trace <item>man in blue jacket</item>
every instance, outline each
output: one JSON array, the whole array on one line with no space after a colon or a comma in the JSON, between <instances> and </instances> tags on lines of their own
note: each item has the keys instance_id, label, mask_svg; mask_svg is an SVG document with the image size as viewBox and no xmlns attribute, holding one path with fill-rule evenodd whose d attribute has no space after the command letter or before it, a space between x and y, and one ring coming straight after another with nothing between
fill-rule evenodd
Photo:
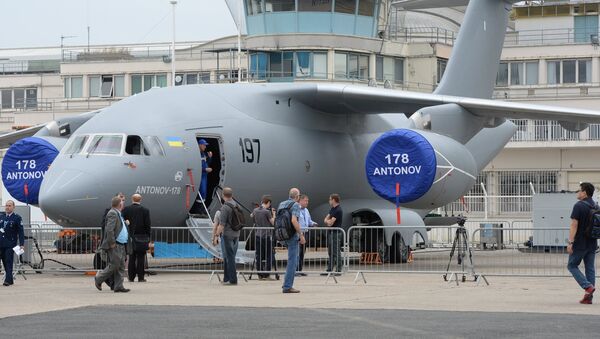
<instances>
[{"instance_id":1,"label":"man in blue jacket","mask_svg":"<svg viewBox=\"0 0 600 339\"><path fill-rule=\"evenodd\" d=\"M13 200L8 200L5 205L5 213L0 216L0 256L2 260L2 264L5 270L5 278L3 286L9 286L14 284L13 277L13 270L14 252L13 248L17 246L17 237L22 250L24 247L24 232L22 224L22 218L18 214L14 213L15 204Z\"/></svg>"},{"instance_id":2,"label":"man in blue jacket","mask_svg":"<svg viewBox=\"0 0 600 339\"><path fill-rule=\"evenodd\" d=\"M207 152L206 149L209 143L204 139L199 139L198 143L201 154L201 158L202 162L201 166L202 170L200 188L200 194L203 200L206 200L207 196L208 181L208 174L212 172L212 168L209 167L212 161L212 152L210 151Z\"/></svg>"}]
</instances>

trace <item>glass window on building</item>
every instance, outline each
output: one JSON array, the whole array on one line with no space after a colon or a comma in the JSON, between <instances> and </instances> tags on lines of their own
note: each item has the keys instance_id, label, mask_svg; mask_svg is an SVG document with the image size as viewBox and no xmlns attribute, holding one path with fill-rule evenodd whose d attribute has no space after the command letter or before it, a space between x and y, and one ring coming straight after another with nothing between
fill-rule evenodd
<instances>
[{"instance_id":1,"label":"glass window on building","mask_svg":"<svg viewBox=\"0 0 600 339\"><path fill-rule=\"evenodd\" d=\"M83 95L83 78L81 77L65 77L64 82L65 98L81 98Z\"/></svg>"},{"instance_id":2,"label":"glass window on building","mask_svg":"<svg viewBox=\"0 0 600 339\"><path fill-rule=\"evenodd\" d=\"M578 83L590 83L592 82L591 73L591 60L587 59L581 59L583 60L578 60Z\"/></svg>"},{"instance_id":3,"label":"glass window on building","mask_svg":"<svg viewBox=\"0 0 600 339\"><path fill-rule=\"evenodd\" d=\"M389 57L384 57L383 64L383 80L389 80L393 82L394 80L395 72L394 68L395 64L394 59Z\"/></svg>"},{"instance_id":4,"label":"glass window on building","mask_svg":"<svg viewBox=\"0 0 600 339\"><path fill-rule=\"evenodd\" d=\"M395 82L398 84L402 84L404 81L404 60L399 58L395 58L395 64L394 68L395 72Z\"/></svg>"},{"instance_id":5,"label":"glass window on building","mask_svg":"<svg viewBox=\"0 0 600 339\"><path fill-rule=\"evenodd\" d=\"M1 99L1 108L4 109L9 109L13 108L13 93L12 89L4 89L0 91Z\"/></svg>"},{"instance_id":6,"label":"glass window on building","mask_svg":"<svg viewBox=\"0 0 600 339\"><path fill-rule=\"evenodd\" d=\"M358 15L369 16L374 16L375 9L375 5L376 1L374 0L359 0Z\"/></svg>"},{"instance_id":7,"label":"glass window on building","mask_svg":"<svg viewBox=\"0 0 600 339\"><path fill-rule=\"evenodd\" d=\"M101 92L101 97L112 97L113 95L114 84L113 81L113 76L111 75L103 75L102 77Z\"/></svg>"},{"instance_id":8,"label":"glass window on building","mask_svg":"<svg viewBox=\"0 0 600 339\"><path fill-rule=\"evenodd\" d=\"M539 62L535 61L537 62L527 62L525 63L526 71L526 84L529 85L537 85L539 80Z\"/></svg>"},{"instance_id":9,"label":"glass window on building","mask_svg":"<svg viewBox=\"0 0 600 339\"><path fill-rule=\"evenodd\" d=\"M261 14L263 11L263 6L264 0L246 0L247 10L247 15L254 15Z\"/></svg>"},{"instance_id":10,"label":"glass window on building","mask_svg":"<svg viewBox=\"0 0 600 339\"><path fill-rule=\"evenodd\" d=\"M266 79L267 75L269 60L269 56L265 53L253 53L250 57L250 77L254 79Z\"/></svg>"},{"instance_id":11,"label":"glass window on building","mask_svg":"<svg viewBox=\"0 0 600 339\"><path fill-rule=\"evenodd\" d=\"M278 12L291 11L295 11L295 0L266 0L265 5L266 3L266 12Z\"/></svg>"},{"instance_id":12,"label":"glass window on building","mask_svg":"<svg viewBox=\"0 0 600 339\"><path fill-rule=\"evenodd\" d=\"M496 86L503 87L509 86L508 85L508 72L509 66L508 68L508 63L504 62L499 63L499 68L496 81Z\"/></svg>"},{"instance_id":13,"label":"glass window on building","mask_svg":"<svg viewBox=\"0 0 600 339\"><path fill-rule=\"evenodd\" d=\"M124 97L125 95L124 80L124 76L122 75L116 75L118 76L114 76L114 96L117 97Z\"/></svg>"},{"instance_id":14,"label":"glass window on building","mask_svg":"<svg viewBox=\"0 0 600 339\"><path fill-rule=\"evenodd\" d=\"M335 12L349 14L355 14L356 10L356 0L336 0L335 3Z\"/></svg>"},{"instance_id":15,"label":"glass window on building","mask_svg":"<svg viewBox=\"0 0 600 339\"><path fill-rule=\"evenodd\" d=\"M369 71L369 56L365 55L360 55L359 58L359 79L364 80L368 80L370 76Z\"/></svg>"},{"instance_id":16,"label":"glass window on building","mask_svg":"<svg viewBox=\"0 0 600 339\"><path fill-rule=\"evenodd\" d=\"M516 62L514 63L510 63L510 84L513 85L523 85L524 83L524 71L523 73L524 64L520 62Z\"/></svg>"},{"instance_id":17,"label":"glass window on building","mask_svg":"<svg viewBox=\"0 0 600 339\"><path fill-rule=\"evenodd\" d=\"M376 81L383 81L383 56L376 56Z\"/></svg>"},{"instance_id":18,"label":"glass window on building","mask_svg":"<svg viewBox=\"0 0 600 339\"><path fill-rule=\"evenodd\" d=\"M150 89L154 87L166 87L167 83L167 78L166 74L145 74L141 75L131 75L131 81L132 95L137 94Z\"/></svg>"},{"instance_id":19,"label":"glass window on building","mask_svg":"<svg viewBox=\"0 0 600 339\"><path fill-rule=\"evenodd\" d=\"M187 85L193 84L197 84L198 82L198 74L196 73L189 73L191 74L186 74L186 78L185 80Z\"/></svg>"},{"instance_id":20,"label":"glass window on building","mask_svg":"<svg viewBox=\"0 0 600 339\"><path fill-rule=\"evenodd\" d=\"M333 0L298 0L298 11L317 12L332 12L332 6Z\"/></svg>"},{"instance_id":21,"label":"glass window on building","mask_svg":"<svg viewBox=\"0 0 600 339\"><path fill-rule=\"evenodd\" d=\"M15 89L13 90L14 100L14 107L17 108L21 108L19 109L25 108L25 90L23 89Z\"/></svg>"},{"instance_id":22,"label":"glass window on building","mask_svg":"<svg viewBox=\"0 0 600 339\"><path fill-rule=\"evenodd\" d=\"M100 76L90 76L88 77L89 97L100 97L100 94L101 80Z\"/></svg>"},{"instance_id":23,"label":"glass window on building","mask_svg":"<svg viewBox=\"0 0 600 339\"><path fill-rule=\"evenodd\" d=\"M296 71L295 73L298 78L306 77L310 77L311 76L310 65L310 61L311 53L309 52L296 52L296 56L297 60L296 65Z\"/></svg>"},{"instance_id":24,"label":"glass window on building","mask_svg":"<svg viewBox=\"0 0 600 339\"><path fill-rule=\"evenodd\" d=\"M325 53L313 53L313 76L316 78L327 78L327 54Z\"/></svg>"},{"instance_id":25,"label":"glass window on building","mask_svg":"<svg viewBox=\"0 0 600 339\"><path fill-rule=\"evenodd\" d=\"M347 54L343 53L337 53L336 51L334 60L335 66L335 78L339 78L342 79L347 78Z\"/></svg>"},{"instance_id":26,"label":"glass window on building","mask_svg":"<svg viewBox=\"0 0 600 339\"><path fill-rule=\"evenodd\" d=\"M142 92L142 81L143 83L142 76L140 75L132 75L131 78L131 86L132 86L131 90L131 94L134 95Z\"/></svg>"},{"instance_id":27,"label":"glass window on building","mask_svg":"<svg viewBox=\"0 0 600 339\"><path fill-rule=\"evenodd\" d=\"M562 65L563 75L563 79L562 83L569 84L577 83L576 82L576 61L574 60L563 60Z\"/></svg>"},{"instance_id":28,"label":"glass window on building","mask_svg":"<svg viewBox=\"0 0 600 339\"><path fill-rule=\"evenodd\" d=\"M25 90L26 100L26 108L28 109L32 109L37 108L37 88L33 88L35 89L27 89Z\"/></svg>"},{"instance_id":29,"label":"glass window on building","mask_svg":"<svg viewBox=\"0 0 600 339\"><path fill-rule=\"evenodd\" d=\"M437 58L437 83L440 83L445 72L445 70L447 66L448 60L446 59Z\"/></svg>"},{"instance_id":30,"label":"glass window on building","mask_svg":"<svg viewBox=\"0 0 600 339\"><path fill-rule=\"evenodd\" d=\"M285 77L293 77L294 67L294 52L283 52L282 59L282 76Z\"/></svg>"},{"instance_id":31,"label":"glass window on building","mask_svg":"<svg viewBox=\"0 0 600 339\"><path fill-rule=\"evenodd\" d=\"M348 59L347 63L348 69L348 78L353 79L358 79L359 77L358 56L357 54L348 54Z\"/></svg>"},{"instance_id":32,"label":"glass window on building","mask_svg":"<svg viewBox=\"0 0 600 339\"><path fill-rule=\"evenodd\" d=\"M282 58L281 53L277 52L278 53L271 53L269 58L270 64L269 62L270 77L282 77Z\"/></svg>"},{"instance_id":33,"label":"glass window on building","mask_svg":"<svg viewBox=\"0 0 600 339\"><path fill-rule=\"evenodd\" d=\"M547 64L547 83L550 84L557 84L561 83L561 62L559 61L548 61Z\"/></svg>"}]
</instances>

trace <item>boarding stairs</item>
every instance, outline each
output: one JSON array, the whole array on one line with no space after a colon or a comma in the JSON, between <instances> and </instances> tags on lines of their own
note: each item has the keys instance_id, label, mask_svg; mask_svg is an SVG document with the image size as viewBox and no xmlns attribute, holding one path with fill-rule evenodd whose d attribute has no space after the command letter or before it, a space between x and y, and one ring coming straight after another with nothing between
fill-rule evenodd
<instances>
[{"instance_id":1,"label":"boarding stairs","mask_svg":"<svg viewBox=\"0 0 600 339\"><path fill-rule=\"evenodd\" d=\"M217 258L223 259L223 256L220 245L214 246L212 243L212 221L206 217L202 217L190 216L186 222L190 232L198 244L200 245L212 255ZM255 252L245 250L246 241L239 241L238 246L238 250L236 254L236 263L241 264L252 264L255 257Z\"/></svg>"}]
</instances>

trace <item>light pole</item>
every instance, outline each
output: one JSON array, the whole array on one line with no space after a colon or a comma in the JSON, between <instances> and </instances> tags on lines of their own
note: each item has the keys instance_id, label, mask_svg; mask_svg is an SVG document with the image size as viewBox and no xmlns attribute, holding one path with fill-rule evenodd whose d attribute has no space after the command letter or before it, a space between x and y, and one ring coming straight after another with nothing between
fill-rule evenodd
<instances>
[{"instance_id":1,"label":"light pole","mask_svg":"<svg viewBox=\"0 0 600 339\"><path fill-rule=\"evenodd\" d=\"M175 27L176 29L175 20L175 11L177 3L177 1L175 0L170 0L170 4L172 5L172 39L171 54L172 52L171 58L171 62L172 82L172 86L175 86L175 63L176 59L175 52L175 36L176 38L175 31L176 33Z\"/></svg>"},{"instance_id":2,"label":"light pole","mask_svg":"<svg viewBox=\"0 0 600 339\"><path fill-rule=\"evenodd\" d=\"M238 51L237 55L238 71L238 82L241 82L242 77L241 56L241 33L242 15L243 7L244 3L243 0L239 0L238 15L238 22L237 26L238 30Z\"/></svg>"}]
</instances>

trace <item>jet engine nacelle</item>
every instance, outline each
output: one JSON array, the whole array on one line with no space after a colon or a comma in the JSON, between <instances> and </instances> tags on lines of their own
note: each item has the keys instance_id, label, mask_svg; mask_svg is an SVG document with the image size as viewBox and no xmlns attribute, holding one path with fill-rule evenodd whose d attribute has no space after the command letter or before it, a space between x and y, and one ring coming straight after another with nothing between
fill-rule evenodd
<instances>
[{"instance_id":1,"label":"jet engine nacelle","mask_svg":"<svg viewBox=\"0 0 600 339\"><path fill-rule=\"evenodd\" d=\"M34 136L21 139L12 145L6 153L2 162L2 180L5 187L11 196L20 202L33 205L37 205L39 192L42 182L48 169L68 139L48 136Z\"/></svg>"},{"instance_id":2,"label":"jet engine nacelle","mask_svg":"<svg viewBox=\"0 0 600 339\"><path fill-rule=\"evenodd\" d=\"M478 173L475 160L470 152L462 144L451 138L434 133L419 130L403 129L397 129L386 132L375 141L368 152L366 160L366 172L368 180L375 193L387 200L397 205L409 208L430 210L447 204L454 201L463 195L474 185Z\"/></svg>"}]
</instances>

